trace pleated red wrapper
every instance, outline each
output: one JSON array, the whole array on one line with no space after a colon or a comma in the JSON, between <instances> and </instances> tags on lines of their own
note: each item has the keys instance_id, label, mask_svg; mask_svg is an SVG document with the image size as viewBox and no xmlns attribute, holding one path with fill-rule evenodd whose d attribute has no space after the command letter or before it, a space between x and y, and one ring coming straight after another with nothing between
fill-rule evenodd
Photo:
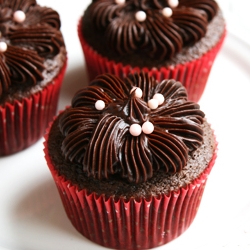
<instances>
[{"instance_id":1,"label":"pleated red wrapper","mask_svg":"<svg viewBox=\"0 0 250 250\"><path fill-rule=\"evenodd\" d=\"M169 242L181 235L190 225L194 219L197 213L208 177L214 165L217 155L217 144L213 155L206 169L195 179L189 184L176 191L170 191L169 193L145 198L131 198L127 199L111 196L110 197L104 194L98 195L85 189L79 189L77 185L68 180L57 171L51 159L48 149L48 141L50 130L50 126L45 136L44 149L46 161L56 185L68 218L76 229L84 236L94 242L103 246L116 249L147 249L160 246Z\"/></svg>"}]
</instances>

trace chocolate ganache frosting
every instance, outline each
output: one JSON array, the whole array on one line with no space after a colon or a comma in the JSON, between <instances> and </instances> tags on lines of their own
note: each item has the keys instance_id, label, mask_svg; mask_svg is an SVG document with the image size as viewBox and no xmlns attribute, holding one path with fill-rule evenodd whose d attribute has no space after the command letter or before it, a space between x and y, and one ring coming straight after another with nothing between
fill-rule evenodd
<instances>
[{"instance_id":1,"label":"chocolate ganache frosting","mask_svg":"<svg viewBox=\"0 0 250 250\"><path fill-rule=\"evenodd\" d=\"M50 8L42 7L37 4L35 0L0 0L0 85L0 98L9 93L10 89L14 88L19 90L28 86L33 86L44 79L44 74L43 72L46 67L45 61L53 58L60 53L61 47L65 47L64 42L60 29L60 21L58 13Z\"/></svg>"},{"instance_id":2,"label":"chocolate ganache frosting","mask_svg":"<svg viewBox=\"0 0 250 250\"><path fill-rule=\"evenodd\" d=\"M92 20L82 26L94 23L95 31L100 33L109 48L122 55L132 54L136 52L147 53L149 58L170 59L185 47L194 44L205 36L208 24L218 12L218 4L213 0L124 0L94 0L85 13L86 19Z\"/></svg>"},{"instance_id":3,"label":"chocolate ganache frosting","mask_svg":"<svg viewBox=\"0 0 250 250\"><path fill-rule=\"evenodd\" d=\"M188 154L192 154L203 143L203 132L202 128L204 113L199 109L199 105L187 100L186 90L181 83L174 80L165 80L159 83L146 73L135 73L122 80L115 76L108 74L100 75L87 87L78 91L73 98L71 106L64 111L59 121L59 128L64 138L62 143L61 150L67 161L81 165L85 173L89 176L100 180L107 179L111 176L116 176L132 183L138 183L146 181L152 177L155 171L162 170L168 173L180 172L187 163Z\"/></svg>"}]
</instances>

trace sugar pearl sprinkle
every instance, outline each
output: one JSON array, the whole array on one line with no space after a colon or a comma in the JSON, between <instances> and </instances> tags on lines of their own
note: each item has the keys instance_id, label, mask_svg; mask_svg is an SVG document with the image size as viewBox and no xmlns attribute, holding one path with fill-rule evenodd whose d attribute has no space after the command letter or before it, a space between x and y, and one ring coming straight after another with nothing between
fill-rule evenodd
<instances>
[{"instance_id":1,"label":"sugar pearl sprinkle","mask_svg":"<svg viewBox=\"0 0 250 250\"><path fill-rule=\"evenodd\" d=\"M158 102L158 105L160 105L164 103L165 99L163 95L159 93L156 93L153 97L154 100L155 98Z\"/></svg>"},{"instance_id":2,"label":"sugar pearl sprinkle","mask_svg":"<svg viewBox=\"0 0 250 250\"><path fill-rule=\"evenodd\" d=\"M130 127L129 131L132 136L138 136L143 132L145 134L151 134L154 130L154 125L150 122L148 121L142 124L144 125L140 126L139 124L132 124Z\"/></svg>"},{"instance_id":3,"label":"sugar pearl sprinkle","mask_svg":"<svg viewBox=\"0 0 250 250\"><path fill-rule=\"evenodd\" d=\"M163 16L167 17L171 17L173 13L172 9L168 7L164 7L166 8L163 8L162 12Z\"/></svg>"},{"instance_id":4,"label":"sugar pearl sprinkle","mask_svg":"<svg viewBox=\"0 0 250 250\"><path fill-rule=\"evenodd\" d=\"M19 22L17 23L21 23L25 21L26 17L25 13L23 11L19 10L18 10L14 12L13 17L14 21Z\"/></svg>"},{"instance_id":5,"label":"sugar pearl sprinkle","mask_svg":"<svg viewBox=\"0 0 250 250\"><path fill-rule=\"evenodd\" d=\"M0 42L0 52L2 53L6 51L7 49L7 44L4 42Z\"/></svg>"},{"instance_id":6,"label":"sugar pearl sprinkle","mask_svg":"<svg viewBox=\"0 0 250 250\"><path fill-rule=\"evenodd\" d=\"M133 87L131 91L130 92L131 94L134 90L135 94L135 95L137 98L141 98L143 94L142 90L141 89L137 87Z\"/></svg>"},{"instance_id":7,"label":"sugar pearl sprinkle","mask_svg":"<svg viewBox=\"0 0 250 250\"><path fill-rule=\"evenodd\" d=\"M143 133L147 134L151 134L154 130L154 125L150 122L149 121L145 122L142 126L142 129Z\"/></svg>"},{"instance_id":8,"label":"sugar pearl sprinkle","mask_svg":"<svg viewBox=\"0 0 250 250\"><path fill-rule=\"evenodd\" d=\"M177 0L168 0L168 3L171 8L174 8L178 6L179 5L179 1Z\"/></svg>"},{"instance_id":9,"label":"sugar pearl sprinkle","mask_svg":"<svg viewBox=\"0 0 250 250\"><path fill-rule=\"evenodd\" d=\"M101 100L98 100L97 102L96 100L95 107L97 110L103 110L105 107L105 102Z\"/></svg>"},{"instance_id":10,"label":"sugar pearl sprinkle","mask_svg":"<svg viewBox=\"0 0 250 250\"><path fill-rule=\"evenodd\" d=\"M140 22L142 22L146 20L147 16L145 12L143 11L137 11L135 15L136 20Z\"/></svg>"},{"instance_id":11,"label":"sugar pearl sprinkle","mask_svg":"<svg viewBox=\"0 0 250 250\"><path fill-rule=\"evenodd\" d=\"M139 136L140 135L142 131L142 127L138 124L132 124L130 127L129 131L132 136Z\"/></svg>"},{"instance_id":12,"label":"sugar pearl sprinkle","mask_svg":"<svg viewBox=\"0 0 250 250\"><path fill-rule=\"evenodd\" d=\"M148 107L153 110L158 108L159 104L158 100L156 99L150 99L148 102Z\"/></svg>"},{"instance_id":13,"label":"sugar pearl sprinkle","mask_svg":"<svg viewBox=\"0 0 250 250\"><path fill-rule=\"evenodd\" d=\"M125 3L127 1L125 0L115 0L115 3L119 5L121 5Z\"/></svg>"}]
</instances>

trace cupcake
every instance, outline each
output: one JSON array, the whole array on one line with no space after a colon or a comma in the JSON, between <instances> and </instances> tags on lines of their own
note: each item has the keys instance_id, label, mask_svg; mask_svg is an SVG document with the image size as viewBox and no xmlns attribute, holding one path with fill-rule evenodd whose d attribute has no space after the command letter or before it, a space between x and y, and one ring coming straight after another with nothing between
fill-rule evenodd
<instances>
[{"instance_id":1,"label":"cupcake","mask_svg":"<svg viewBox=\"0 0 250 250\"><path fill-rule=\"evenodd\" d=\"M156 80L161 81L165 79L175 79L182 82L187 90L190 100L197 102L200 98L203 92L212 66L215 58L223 42L225 35L225 22L220 9L215 1L211 0L163 0L165 1L153 0L144 1L138 0L96 0L91 3L85 11L78 25L78 33L84 54L89 78L92 79L99 74L104 73L110 73L125 78L129 73L143 70L153 76Z\"/></svg>"},{"instance_id":2,"label":"cupcake","mask_svg":"<svg viewBox=\"0 0 250 250\"><path fill-rule=\"evenodd\" d=\"M146 249L156 247L167 243L179 236L189 227L196 215L206 183L209 174L215 162L217 147L216 139L210 125L197 104L188 100L186 90L180 82L173 80L157 81L146 72L129 74L125 79L121 79L116 76L106 73L97 77L85 88L78 91L73 98L71 105L61 112L51 123L45 136L44 149L46 161L57 187L68 218L79 232L92 241L103 246L116 249Z\"/></svg>"},{"instance_id":3,"label":"cupcake","mask_svg":"<svg viewBox=\"0 0 250 250\"><path fill-rule=\"evenodd\" d=\"M44 135L46 128L56 112L59 93L66 67L67 58L64 40L60 28L60 21L58 13L52 9L38 5L35 0L23 0L19 1L9 0L0 1L0 108L0 156L9 155L24 149L31 145Z\"/></svg>"}]
</instances>

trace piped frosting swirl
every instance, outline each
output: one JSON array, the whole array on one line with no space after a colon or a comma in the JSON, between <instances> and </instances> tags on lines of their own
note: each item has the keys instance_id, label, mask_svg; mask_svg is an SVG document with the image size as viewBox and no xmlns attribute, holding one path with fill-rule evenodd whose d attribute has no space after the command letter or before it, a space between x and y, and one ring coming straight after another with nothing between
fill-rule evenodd
<instances>
[{"instance_id":1,"label":"piped frosting swirl","mask_svg":"<svg viewBox=\"0 0 250 250\"><path fill-rule=\"evenodd\" d=\"M166 0L128 0L124 1L104 0L95 0L86 11L84 16L90 18L96 29L103 36L107 46L112 50L121 55L137 53L147 53L150 58L158 58L159 60L170 59L185 47L194 44L205 36L209 22L211 21L218 11L218 4L213 0L181 0L177 1L177 5L173 5L172 1Z\"/></svg>"},{"instance_id":2,"label":"piped frosting swirl","mask_svg":"<svg viewBox=\"0 0 250 250\"><path fill-rule=\"evenodd\" d=\"M67 160L81 165L88 176L99 179L107 179L111 176L117 176L130 182L135 183L143 182L151 178L157 170L162 169L167 172L172 173L179 172L186 164L189 153L195 151L203 142L203 132L201 126L203 122L204 114L199 108L198 104L188 101L186 91L180 82L173 80L165 80L159 83L145 73L130 74L124 81L110 74L100 75L87 87L78 91L72 101L71 107L67 109L60 118L59 127L64 138L61 149L63 154ZM137 136L131 135L130 128L134 123L142 127L144 123L153 124L154 128L150 133L143 132ZM150 109L147 102L153 98L157 94L161 94L165 100L155 109ZM95 105L98 100L105 102L105 107L101 110L96 109ZM142 89L142 98L137 97L134 91L130 91L135 87Z\"/></svg>"},{"instance_id":3,"label":"piped frosting swirl","mask_svg":"<svg viewBox=\"0 0 250 250\"><path fill-rule=\"evenodd\" d=\"M60 48L65 46L63 38L60 30L60 21L58 13L50 8L42 7L37 4L35 0L0 0L0 43L6 45L6 50L0 51L0 96L8 92L9 88L13 85L23 85L34 86L39 81L44 79L43 73L45 67L44 61L49 58L53 59L60 51Z\"/></svg>"}]
</instances>

